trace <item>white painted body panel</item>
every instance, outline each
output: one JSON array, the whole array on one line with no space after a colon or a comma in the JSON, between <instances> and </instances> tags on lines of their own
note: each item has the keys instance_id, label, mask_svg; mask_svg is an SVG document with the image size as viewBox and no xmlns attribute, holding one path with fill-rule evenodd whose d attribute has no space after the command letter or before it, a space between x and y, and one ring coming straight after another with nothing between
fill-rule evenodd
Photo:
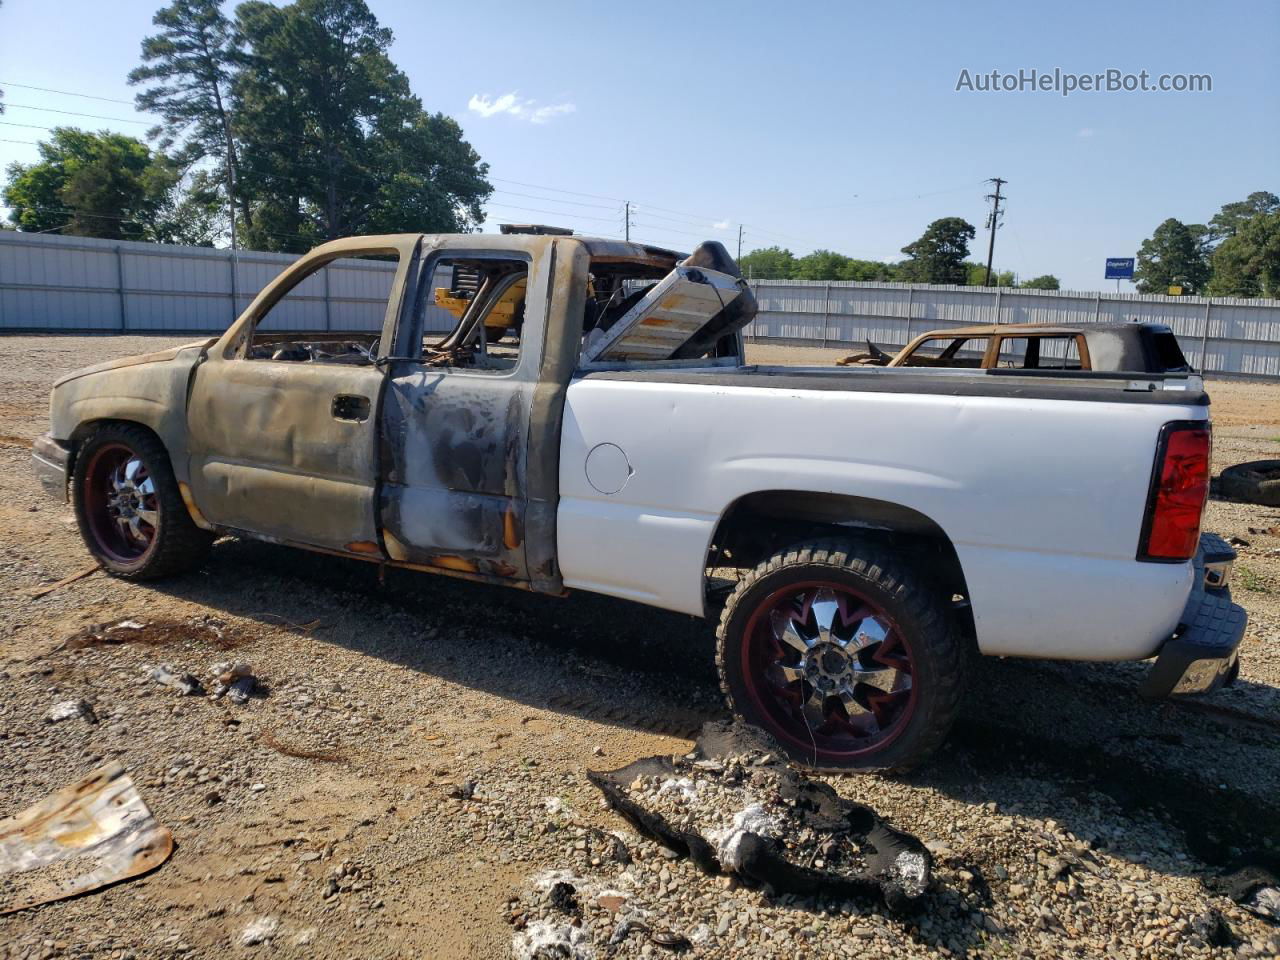
<instances>
[{"instance_id":1,"label":"white painted body panel","mask_svg":"<svg viewBox=\"0 0 1280 960\"><path fill-rule=\"evenodd\" d=\"M1200 406L804 389L586 378L569 385L562 437L557 551L565 585L702 616L706 553L719 518L742 495L769 490L827 492L877 499L915 509L939 525L954 544L968 585L980 649L987 654L1087 660L1124 660L1150 657L1175 628L1192 584L1192 564L1139 563L1135 559L1159 429L1170 420L1206 419L1207 409ZM633 473L617 493L603 494L587 480L588 451L606 442L622 449Z\"/></svg>"}]
</instances>

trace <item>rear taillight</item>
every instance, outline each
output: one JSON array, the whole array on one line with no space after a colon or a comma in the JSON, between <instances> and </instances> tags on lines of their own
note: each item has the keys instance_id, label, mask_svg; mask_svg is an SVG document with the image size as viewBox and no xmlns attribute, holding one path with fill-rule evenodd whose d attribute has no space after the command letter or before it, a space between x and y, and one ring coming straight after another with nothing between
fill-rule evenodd
<instances>
[{"instance_id":1,"label":"rear taillight","mask_svg":"<svg viewBox=\"0 0 1280 960\"><path fill-rule=\"evenodd\" d=\"M1198 546L1202 514L1209 490L1210 474L1211 433L1208 423L1203 421L1182 421L1165 424L1160 434L1143 528L1137 556L1139 560L1174 562L1187 560L1195 556Z\"/></svg>"}]
</instances>

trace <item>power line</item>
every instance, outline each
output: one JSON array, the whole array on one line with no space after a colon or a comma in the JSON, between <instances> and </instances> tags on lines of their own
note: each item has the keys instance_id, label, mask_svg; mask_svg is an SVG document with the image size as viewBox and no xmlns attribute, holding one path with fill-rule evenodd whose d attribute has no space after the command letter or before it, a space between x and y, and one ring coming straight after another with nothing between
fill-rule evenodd
<instances>
[{"instance_id":1,"label":"power line","mask_svg":"<svg viewBox=\"0 0 1280 960\"><path fill-rule=\"evenodd\" d=\"M653 218L700 226L721 221L716 218L703 217L653 204L640 204L647 215ZM505 178L490 176L488 180L550 192L599 200L607 200L622 204L630 202L623 199L604 195L572 190ZM105 116L22 104L8 104L12 106L73 116L147 126L152 124L147 121ZM580 205L577 201L560 200L553 197L536 197L511 191L501 191L507 194L554 203ZM90 97L86 94L75 94L69 91L55 91L51 89L19 84L8 84L12 86ZM565 213L506 205L512 208L558 216L569 216ZM52 131L53 127L0 121L9 125ZM382 182L366 176L348 173L346 178L379 184ZM774 235L809 245L808 241L797 238L789 238L783 234ZM311 142L304 138L290 137L289 139L305 143ZM128 102L109 98L95 98L113 102ZM598 205L599 209L609 209L602 205ZM606 222L611 218L597 218ZM757 228L757 232L771 233ZM676 217L664 215L675 213ZM581 203L589 207L594 205Z\"/></svg>"},{"instance_id":2,"label":"power line","mask_svg":"<svg viewBox=\"0 0 1280 960\"><path fill-rule=\"evenodd\" d=\"M619 197L574 190L495 176L487 176L489 181L514 185L569 196L608 201L634 210L638 205L640 213L649 217L674 223L701 227L705 230L708 225L724 222L718 218L705 217L653 204L637 203ZM7 86L115 103L130 104L127 100L25 84L5 82ZM9 104L17 107L122 123L149 125L149 121L112 117L20 104ZM820 250L822 245L785 233L739 222L740 231L750 227L752 233L785 240ZM496 188L493 192L555 204L579 206L604 210L611 208L602 204L592 204L552 197L539 197ZM552 216L612 222L612 218L577 215L564 212L482 201L486 205L546 214ZM896 202L900 200L938 195L969 188L965 187L905 195L900 198L886 198L871 202L877 204ZM343 175L344 179L380 185L384 182L364 174L349 172ZM705 236L705 234L648 224L645 229L696 236ZM10 126L53 131L53 127L9 121L0 122ZM296 178L290 178L279 175L257 174L261 177L302 182ZM304 137L282 137L280 138L305 143L315 143ZM25 143L30 141L5 140L0 142Z\"/></svg>"},{"instance_id":3,"label":"power line","mask_svg":"<svg viewBox=\"0 0 1280 960\"><path fill-rule=\"evenodd\" d=\"M81 112L64 110L48 107L42 107L5 101L6 108L14 108L29 109L44 112L51 112L65 115L124 123L128 123L148 126L153 125L153 121L146 121L90 114Z\"/></svg>"},{"instance_id":4,"label":"power line","mask_svg":"<svg viewBox=\"0 0 1280 960\"><path fill-rule=\"evenodd\" d=\"M134 101L73 92L0 80L0 86L18 88L90 99L133 106Z\"/></svg>"},{"instance_id":5,"label":"power line","mask_svg":"<svg viewBox=\"0 0 1280 960\"><path fill-rule=\"evenodd\" d=\"M596 199L610 200L619 203L626 203L624 199L564 189L508 179L492 176L488 176L491 180L537 189Z\"/></svg>"}]
</instances>

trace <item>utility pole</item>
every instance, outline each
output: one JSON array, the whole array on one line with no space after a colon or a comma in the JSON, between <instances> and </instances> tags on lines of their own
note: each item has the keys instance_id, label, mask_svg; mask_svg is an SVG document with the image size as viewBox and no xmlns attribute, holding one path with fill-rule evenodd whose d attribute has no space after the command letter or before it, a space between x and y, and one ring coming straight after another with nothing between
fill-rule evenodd
<instances>
[{"instance_id":1,"label":"utility pole","mask_svg":"<svg viewBox=\"0 0 1280 960\"><path fill-rule=\"evenodd\" d=\"M238 248L235 204L236 198L234 169L229 154L226 160L227 200L227 209L229 217L231 256L231 313L234 320L238 315L238 299L237 295L238 277Z\"/></svg>"},{"instance_id":2,"label":"utility pole","mask_svg":"<svg viewBox=\"0 0 1280 960\"><path fill-rule=\"evenodd\" d=\"M738 230L737 253L737 260L741 261L742 252L743 224L740 224Z\"/></svg>"},{"instance_id":3,"label":"utility pole","mask_svg":"<svg viewBox=\"0 0 1280 960\"><path fill-rule=\"evenodd\" d=\"M624 224L625 238L629 243L630 237L630 230L631 226L630 213L630 208L631 206L629 201L624 201Z\"/></svg>"},{"instance_id":4,"label":"utility pole","mask_svg":"<svg viewBox=\"0 0 1280 960\"><path fill-rule=\"evenodd\" d=\"M994 194L988 194L985 198L992 201L992 210L986 223L990 233L989 240L989 246L984 286L991 286L991 280L994 250L994 243L996 231L999 225L999 208L1001 200L1008 197L1002 197L1000 190L1007 181L997 177L988 180L996 185Z\"/></svg>"}]
</instances>

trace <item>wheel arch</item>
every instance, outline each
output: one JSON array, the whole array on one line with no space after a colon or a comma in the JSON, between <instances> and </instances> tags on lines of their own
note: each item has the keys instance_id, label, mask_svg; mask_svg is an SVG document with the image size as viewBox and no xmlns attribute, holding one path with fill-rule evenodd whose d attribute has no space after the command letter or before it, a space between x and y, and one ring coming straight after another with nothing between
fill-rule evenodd
<instances>
[{"instance_id":1,"label":"wheel arch","mask_svg":"<svg viewBox=\"0 0 1280 960\"><path fill-rule=\"evenodd\" d=\"M960 559L952 541L940 524L920 511L899 503L854 495L790 489L774 489L751 492L734 500L721 514L709 542L705 559L708 617L716 616L711 572L728 558L734 567L748 569L780 548L815 536L859 537L879 540L918 559L941 588L968 599L970 595ZM963 627L973 636L972 610L967 603L961 606Z\"/></svg>"}]
</instances>

